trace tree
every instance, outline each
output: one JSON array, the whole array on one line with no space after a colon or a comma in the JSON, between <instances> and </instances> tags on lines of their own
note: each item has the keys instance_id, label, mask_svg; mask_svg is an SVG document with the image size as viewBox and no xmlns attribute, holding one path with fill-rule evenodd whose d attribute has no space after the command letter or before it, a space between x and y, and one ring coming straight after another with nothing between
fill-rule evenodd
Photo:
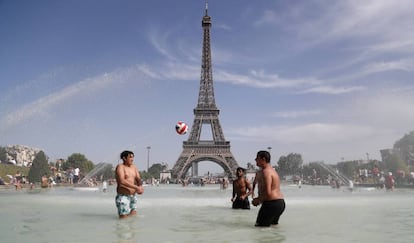
<instances>
[{"instance_id":1,"label":"tree","mask_svg":"<svg viewBox=\"0 0 414 243\"><path fill-rule=\"evenodd\" d=\"M143 181L148 180L153 178L156 179L160 179L160 173L168 169L168 165L164 163L160 164L161 163L156 163L154 164L150 165L152 166L148 169L148 173L147 171L139 171L141 177Z\"/></svg>"},{"instance_id":2,"label":"tree","mask_svg":"<svg viewBox=\"0 0 414 243\"><path fill-rule=\"evenodd\" d=\"M406 165L413 165L413 160L411 156L413 155L411 155L414 151L414 131L413 131L408 134L406 134L399 140L395 142L394 147L395 150L399 151L400 155L400 158L404 161Z\"/></svg>"},{"instance_id":3,"label":"tree","mask_svg":"<svg viewBox=\"0 0 414 243\"><path fill-rule=\"evenodd\" d=\"M45 155L43 151L39 151L36 155L32 163L32 165L29 171L28 176L29 181L34 183L39 182L40 182L43 175L50 176L51 174L46 155Z\"/></svg>"},{"instance_id":4,"label":"tree","mask_svg":"<svg viewBox=\"0 0 414 243\"><path fill-rule=\"evenodd\" d=\"M329 172L322 168L320 164L322 162L311 162L308 164L303 166L303 174L304 178L308 178L313 180L317 180L319 178L326 178L329 173Z\"/></svg>"},{"instance_id":5,"label":"tree","mask_svg":"<svg viewBox=\"0 0 414 243\"><path fill-rule=\"evenodd\" d=\"M70 168L79 168L82 174L85 175L94 168L94 164L85 157L85 155L78 153L73 153L73 154L69 156L65 163L63 165L63 170L66 170Z\"/></svg>"},{"instance_id":6,"label":"tree","mask_svg":"<svg viewBox=\"0 0 414 243\"><path fill-rule=\"evenodd\" d=\"M353 178L354 176L354 174L358 169L359 162L354 160L355 161L349 161L339 162L337 165L338 170L342 173L349 178Z\"/></svg>"},{"instance_id":7,"label":"tree","mask_svg":"<svg viewBox=\"0 0 414 243\"><path fill-rule=\"evenodd\" d=\"M159 163L154 163L156 164L152 164L152 165L148 170L149 173L153 178L158 179L160 178L160 173L166 169L166 165L163 165Z\"/></svg>"},{"instance_id":8,"label":"tree","mask_svg":"<svg viewBox=\"0 0 414 243\"><path fill-rule=\"evenodd\" d=\"M399 153L393 153L389 156L388 156L384 162L389 170L392 172L396 173L399 170L408 171L407 165L401 157Z\"/></svg>"},{"instance_id":9,"label":"tree","mask_svg":"<svg viewBox=\"0 0 414 243\"><path fill-rule=\"evenodd\" d=\"M278 171L281 176L283 177L283 176L288 174L289 168L287 158L287 156L280 156L280 157L277 163L278 167Z\"/></svg>"},{"instance_id":10,"label":"tree","mask_svg":"<svg viewBox=\"0 0 414 243\"><path fill-rule=\"evenodd\" d=\"M143 170L144 171L139 171L140 175L142 180L145 181L152 178L151 173L150 175L147 171Z\"/></svg>"},{"instance_id":11,"label":"tree","mask_svg":"<svg viewBox=\"0 0 414 243\"><path fill-rule=\"evenodd\" d=\"M289 155L280 157L278 163L278 169L282 175L292 175L300 173L302 168L303 160L301 155L296 153L290 153Z\"/></svg>"},{"instance_id":12,"label":"tree","mask_svg":"<svg viewBox=\"0 0 414 243\"><path fill-rule=\"evenodd\" d=\"M288 159L290 167L290 171L292 174L296 174L300 173L303 164L303 160L301 154L295 153L291 153L288 155Z\"/></svg>"},{"instance_id":13,"label":"tree","mask_svg":"<svg viewBox=\"0 0 414 243\"><path fill-rule=\"evenodd\" d=\"M7 159L7 153L5 148L4 147L0 147L0 162L4 163L8 162Z\"/></svg>"}]
</instances>

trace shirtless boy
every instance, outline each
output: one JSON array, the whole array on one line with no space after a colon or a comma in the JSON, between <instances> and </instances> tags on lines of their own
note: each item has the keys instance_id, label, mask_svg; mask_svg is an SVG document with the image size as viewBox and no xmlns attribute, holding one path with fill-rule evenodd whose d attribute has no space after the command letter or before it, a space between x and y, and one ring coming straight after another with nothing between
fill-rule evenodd
<instances>
[{"instance_id":1,"label":"shirtless boy","mask_svg":"<svg viewBox=\"0 0 414 243\"><path fill-rule=\"evenodd\" d=\"M280 179L278 174L275 169L271 166L270 161L270 153L267 151L258 151L256 159L256 165L262 169L256 173L256 177L258 184L258 197L253 199L252 204L255 206L262 204L257 217L255 226L264 226L277 225L281 214L285 211L285 204L284 197L280 189Z\"/></svg>"},{"instance_id":2,"label":"shirtless boy","mask_svg":"<svg viewBox=\"0 0 414 243\"><path fill-rule=\"evenodd\" d=\"M137 204L138 198L138 194L142 194L144 191L142 185L141 178L139 172L137 168L133 163L134 157L134 153L130 151L123 151L120 156L124 163L117 165L115 172L117 184L117 194L115 200L118 211L119 219L125 218L131 215L136 215Z\"/></svg>"},{"instance_id":3,"label":"shirtless boy","mask_svg":"<svg viewBox=\"0 0 414 243\"><path fill-rule=\"evenodd\" d=\"M248 198L248 197L252 192L252 188L250 184L246 179L244 175L245 171L243 168L239 167L238 169L237 167L236 173L238 178L234 181L233 182L233 191L231 201L233 202L232 207L234 209L250 209L250 204Z\"/></svg>"}]
</instances>

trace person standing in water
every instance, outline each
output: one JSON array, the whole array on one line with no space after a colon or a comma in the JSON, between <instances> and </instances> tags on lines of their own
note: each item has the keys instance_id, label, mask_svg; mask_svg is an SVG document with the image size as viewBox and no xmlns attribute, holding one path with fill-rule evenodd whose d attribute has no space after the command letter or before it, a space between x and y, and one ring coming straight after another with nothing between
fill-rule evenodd
<instances>
[{"instance_id":1,"label":"person standing in water","mask_svg":"<svg viewBox=\"0 0 414 243\"><path fill-rule=\"evenodd\" d=\"M46 174L42 176L41 179L41 188L47 188L49 187L48 183L48 179Z\"/></svg>"},{"instance_id":2,"label":"person standing in water","mask_svg":"<svg viewBox=\"0 0 414 243\"><path fill-rule=\"evenodd\" d=\"M138 194L142 194L144 192L141 179L139 172L137 168L133 163L134 159L134 153L130 151L123 151L120 155L120 157L123 161L123 163L118 165L115 170L116 175L117 187L117 194L115 200L118 211L119 219L125 218L132 215L136 215L137 209Z\"/></svg>"},{"instance_id":3,"label":"person standing in water","mask_svg":"<svg viewBox=\"0 0 414 243\"><path fill-rule=\"evenodd\" d=\"M254 206L262 205L258 213L255 226L267 227L273 225L277 225L281 215L285 209L285 204L284 197L280 189L280 179L278 174L275 169L271 166L270 159L270 153L267 151L258 151L256 158L256 165L262 169L256 173L256 177L258 185L258 197L254 198L252 202Z\"/></svg>"},{"instance_id":4,"label":"person standing in water","mask_svg":"<svg viewBox=\"0 0 414 243\"><path fill-rule=\"evenodd\" d=\"M233 202L232 207L234 209L250 209L250 204L248 198L249 196L252 192L252 188L250 184L246 179L244 175L246 170L242 169L244 168L238 167L236 171L236 174L238 178L234 181L233 182L233 189L231 201Z\"/></svg>"}]
</instances>

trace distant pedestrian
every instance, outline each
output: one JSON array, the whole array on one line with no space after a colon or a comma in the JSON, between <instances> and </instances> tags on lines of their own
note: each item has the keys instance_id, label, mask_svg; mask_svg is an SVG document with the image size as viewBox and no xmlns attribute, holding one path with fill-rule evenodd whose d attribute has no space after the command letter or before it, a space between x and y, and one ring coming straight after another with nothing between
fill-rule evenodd
<instances>
[{"instance_id":1,"label":"distant pedestrian","mask_svg":"<svg viewBox=\"0 0 414 243\"><path fill-rule=\"evenodd\" d=\"M74 169L73 182L75 184L77 184L79 180L80 173L80 169L78 167Z\"/></svg>"},{"instance_id":2,"label":"distant pedestrian","mask_svg":"<svg viewBox=\"0 0 414 243\"><path fill-rule=\"evenodd\" d=\"M395 180L393 176L392 172L389 172L387 177L385 179L385 186L387 190L393 190L395 185Z\"/></svg>"},{"instance_id":3,"label":"distant pedestrian","mask_svg":"<svg viewBox=\"0 0 414 243\"><path fill-rule=\"evenodd\" d=\"M224 190L226 190L228 186L228 182L226 178L223 178L222 181L221 185L223 186L221 188Z\"/></svg>"},{"instance_id":4,"label":"distant pedestrian","mask_svg":"<svg viewBox=\"0 0 414 243\"><path fill-rule=\"evenodd\" d=\"M48 177L45 175L43 175L41 179L41 188L47 188L49 187L48 182Z\"/></svg>"},{"instance_id":5,"label":"distant pedestrian","mask_svg":"<svg viewBox=\"0 0 414 243\"><path fill-rule=\"evenodd\" d=\"M105 179L102 184L102 190L103 192L107 192L107 182Z\"/></svg>"}]
</instances>

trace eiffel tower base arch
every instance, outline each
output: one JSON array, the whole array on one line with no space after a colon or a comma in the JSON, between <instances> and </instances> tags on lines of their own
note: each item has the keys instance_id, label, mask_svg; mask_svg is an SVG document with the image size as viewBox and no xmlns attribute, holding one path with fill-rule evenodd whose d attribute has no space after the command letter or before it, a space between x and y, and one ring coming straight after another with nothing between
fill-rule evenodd
<instances>
[{"instance_id":1,"label":"eiffel tower base arch","mask_svg":"<svg viewBox=\"0 0 414 243\"><path fill-rule=\"evenodd\" d=\"M226 142L224 146L216 145L207 146L203 145L193 145L193 146L184 144L183 146L184 148L182 152L174 166L171 171L172 173L172 177L178 180L183 180L189 170L193 165L195 163L203 161L209 161L213 162L217 164L223 168L225 174L230 178L236 178L235 172L238 166L238 164L230 151L230 147L229 142Z\"/></svg>"}]
</instances>

